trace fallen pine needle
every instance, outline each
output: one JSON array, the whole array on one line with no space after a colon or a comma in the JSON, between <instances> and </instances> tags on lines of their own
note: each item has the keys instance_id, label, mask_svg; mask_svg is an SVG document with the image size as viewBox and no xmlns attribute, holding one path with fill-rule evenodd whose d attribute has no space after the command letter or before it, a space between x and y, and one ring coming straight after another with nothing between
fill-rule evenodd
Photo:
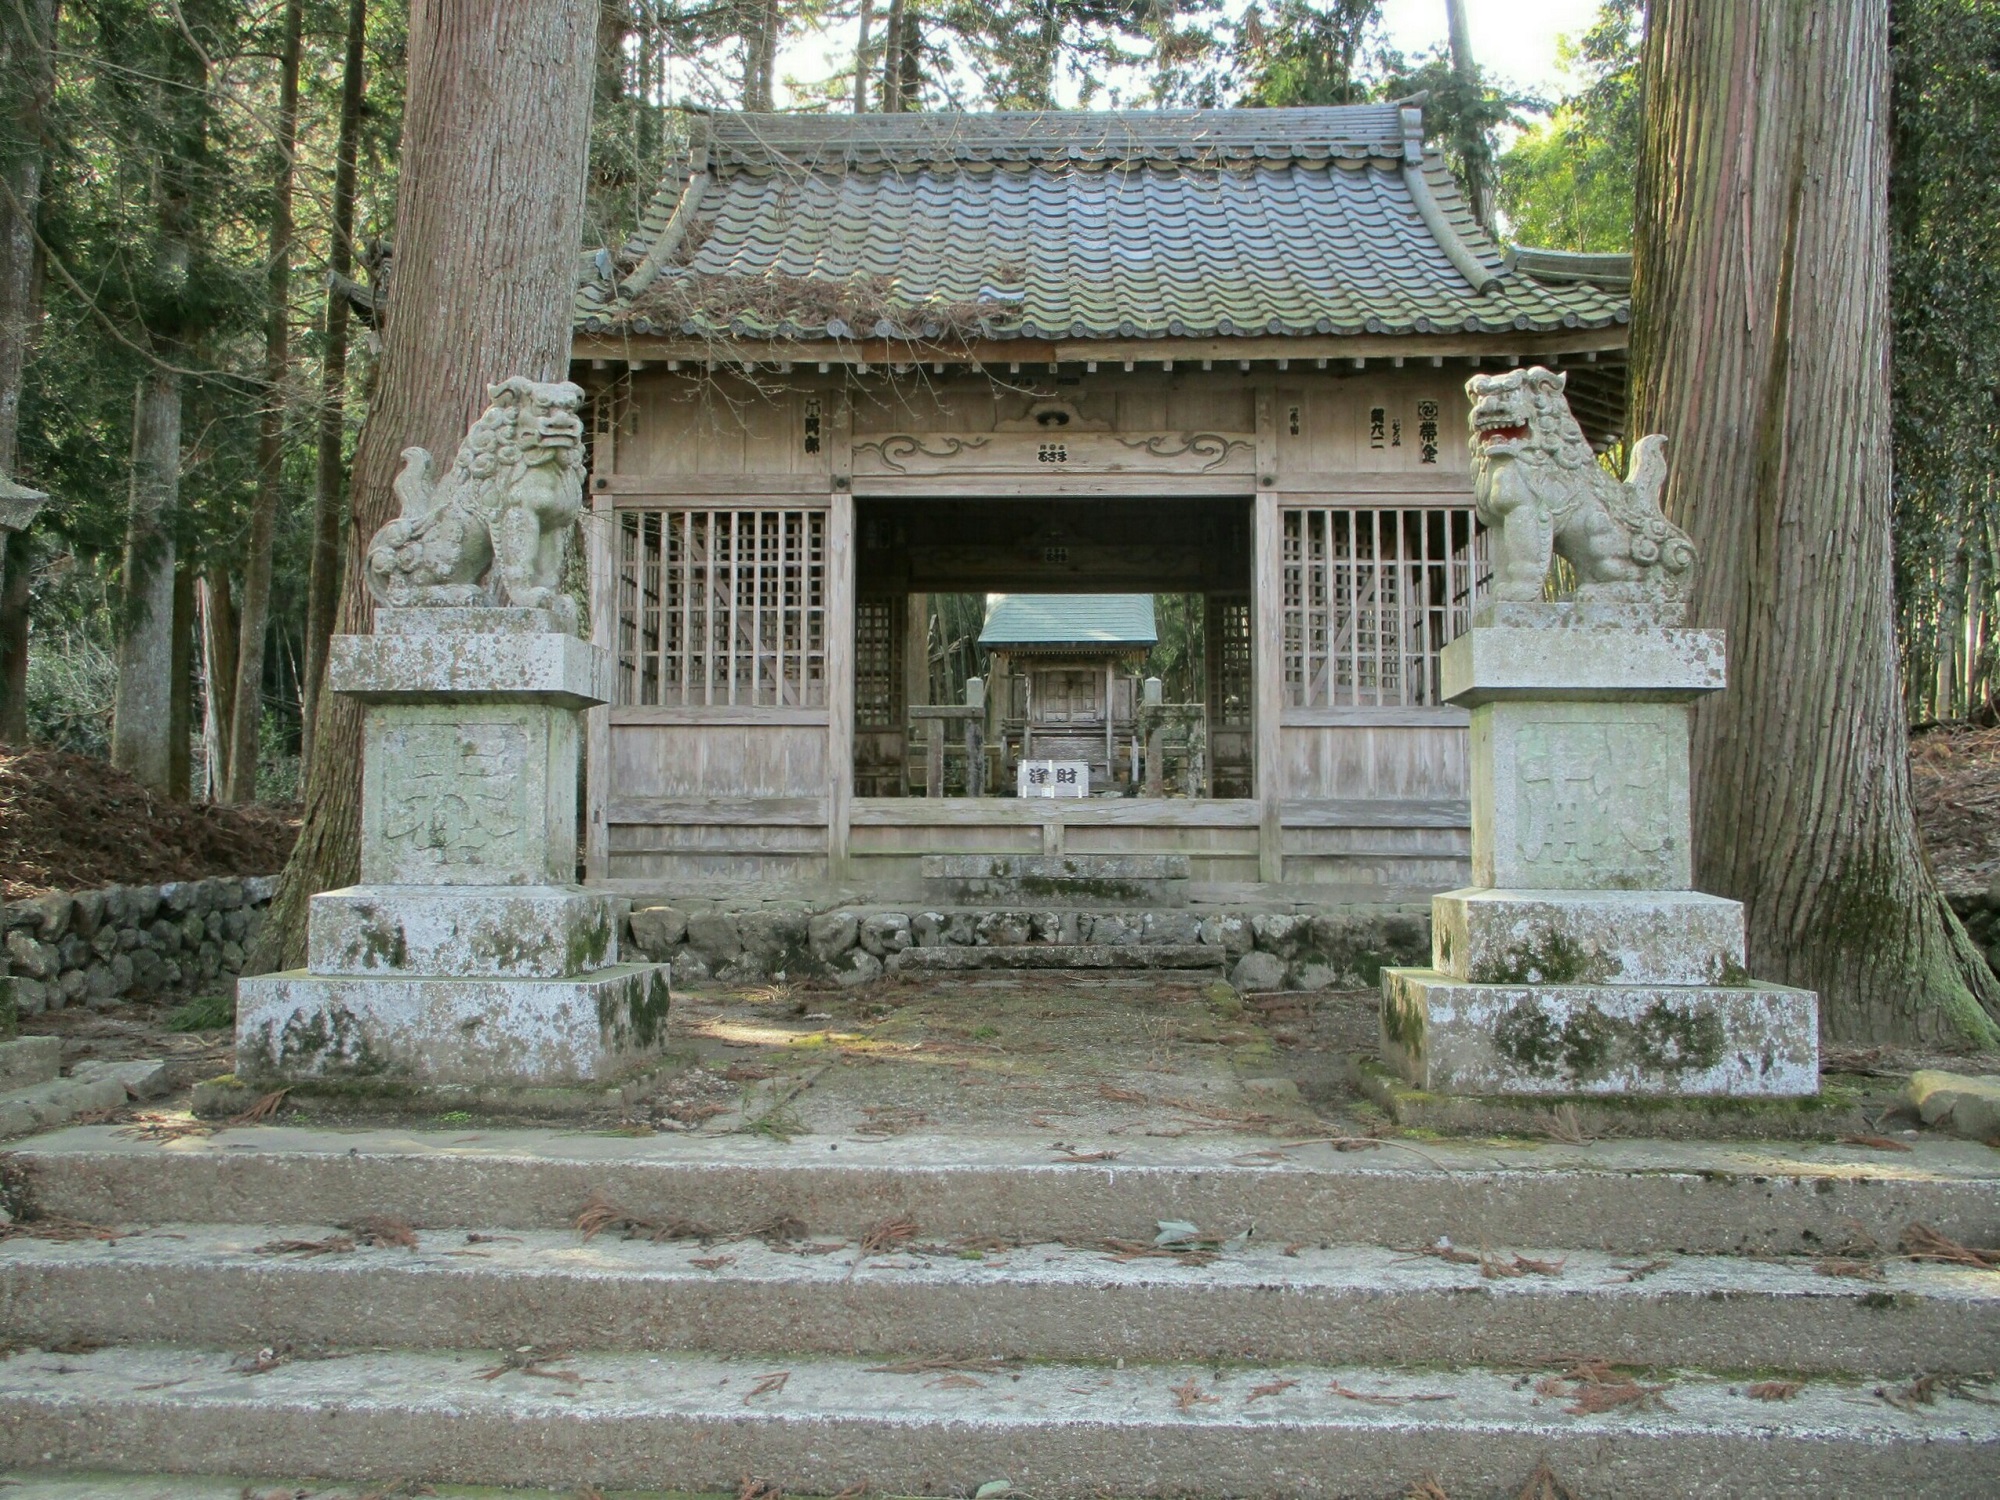
<instances>
[{"instance_id":1,"label":"fallen pine needle","mask_svg":"<svg viewBox=\"0 0 2000 1500\"><path fill-rule=\"evenodd\" d=\"M1450 1500L1448 1493L1444 1490L1433 1475L1426 1473L1405 1494L1402 1500Z\"/></svg>"},{"instance_id":2,"label":"fallen pine needle","mask_svg":"<svg viewBox=\"0 0 2000 1500\"><path fill-rule=\"evenodd\" d=\"M764 1375L759 1378L744 1398L744 1404L748 1403L751 1399L780 1392L789 1380L790 1371L781 1371Z\"/></svg>"},{"instance_id":3,"label":"fallen pine needle","mask_svg":"<svg viewBox=\"0 0 2000 1500\"><path fill-rule=\"evenodd\" d=\"M969 1375L957 1372L949 1372L930 1382L931 1387L937 1389L952 1389L985 1388L984 1382Z\"/></svg>"},{"instance_id":4,"label":"fallen pine needle","mask_svg":"<svg viewBox=\"0 0 2000 1500\"><path fill-rule=\"evenodd\" d=\"M1470 1265L1480 1265L1483 1259L1480 1255L1458 1249L1445 1239L1441 1239L1432 1245L1420 1247L1409 1253L1408 1259L1437 1258L1451 1264Z\"/></svg>"},{"instance_id":5,"label":"fallen pine needle","mask_svg":"<svg viewBox=\"0 0 2000 1500\"><path fill-rule=\"evenodd\" d=\"M573 1385L582 1385L583 1377L577 1372L547 1368L551 1364L568 1360L571 1356L563 1349L544 1349L533 1346L523 1346L507 1353L500 1363L488 1369L475 1372L476 1378L490 1382L511 1371Z\"/></svg>"},{"instance_id":6,"label":"fallen pine needle","mask_svg":"<svg viewBox=\"0 0 2000 1500\"><path fill-rule=\"evenodd\" d=\"M346 1234L334 1234L320 1240L298 1239L285 1239L275 1240L255 1247L255 1253L271 1255L296 1255L307 1258L330 1254L350 1253L356 1249L356 1239Z\"/></svg>"},{"instance_id":7,"label":"fallen pine needle","mask_svg":"<svg viewBox=\"0 0 2000 1500\"><path fill-rule=\"evenodd\" d=\"M689 1263L698 1268L712 1271L721 1269L734 1263L737 1258L733 1255L716 1255L718 1256L692 1258Z\"/></svg>"},{"instance_id":8,"label":"fallen pine needle","mask_svg":"<svg viewBox=\"0 0 2000 1500\"><path fill-rule=\"evenodd\" d=\"M348 1227L353 1231L357 1243L363 1246L404 1248L415 1250L419 1248L418 1237L412 1226L405 1220L391 1216L369 1216Z\"/></svg>"},{"instance_id":9,"label":"fallen pine needle","mask_svg":"<svg viewBox=\"0 0 2000 1500\"><path fill-rule=\"evenodd\" d=\"M1964 1245L1921 1223L1912 1223L1904 1231L1899 1242L1899 1249L1903 1256L1911 1260L1953 1264L1982 1269L2000 1265L2000 1250L1978 1249Z\"/></svg>"},{"instance_id":10,"label":"fallen pine needle","mask_svg":"<svg viewBox=\"0 0 2000 1500\"><path fill-rule=\"evenodd\" d=\"M289 1091L287 1087L275 1090L264 1095L244 1111L227 1119L226 1125L238 1126L262 1123L271 1119L277 1115Z\"/></svg>"},{"instance_id":11,"label":"fallen pine needle","mask_svg":"<svg viewBox=\"0 0 2000 1500\"><path fill-rule=\"evenodd\" d=\"M1063 1160L1072 1163L1083 1163L1116 1160L1121 1153L1111 1150L1080 1151L1074 1146L1061 1141L1052 1143L1050 1149L1061 1154Z\"/></svg>"},{"instance_id":12,"label":"fallen pine needle","mask_svg":"<svg viewBox=\"0 0 2000 1500\"><path fill-rule=\"evenodd\" d=\"M1519 1494L1516 1500L1580 1500L1575 1492L1562 1483L1553 1470L1548 1459L1543 1457Z\"/></svg>"}]
</instances>

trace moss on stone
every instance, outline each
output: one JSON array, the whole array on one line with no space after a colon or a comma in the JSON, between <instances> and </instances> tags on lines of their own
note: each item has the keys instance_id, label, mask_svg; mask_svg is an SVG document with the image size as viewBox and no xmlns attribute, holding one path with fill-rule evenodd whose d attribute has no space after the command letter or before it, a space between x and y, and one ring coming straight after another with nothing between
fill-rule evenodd
<instances>
[{"instance_id":1,"label":"moss on stone","mask_svg":"<svg viewBox=\"0 0 2000 1500\"><path fill-rule=\"evenodd\" d=\"M1495 1026L1494 1045L1504 1057L1525 1070L1538 1073L1551 1071L1563 1055L1560 1033L1553 1019L1539 1006L1524 999L1511 1007Z\"/></svg>"},{"instance_id":2,"label":"moss on stone","mask_svg":"<svg viewBox=\"0 0 2000 1500\"><path fill-rule=\"evenodd\" d=\"M1471 975L1472 982L1483 984L1574 984L1607 982L1613 975L1614 965L1603 955L1576 942L1570 935L1552 927L1545 927L1525 941L1515 944L1478 966Z\"/></svg>"},{"instance_id":3,"label":"moss on stone","mask_svg":"<svg viewBox=\"0 0 2000 1500\"><path fill-rule=\"evenodd\" d=\"M1676 1008L1663 999L1650 1006L1635 1025L1634 1050L1641 1065L1665 1071L1707 1070L1720 1064L1728 1041L1720 1018L1712 1009Z\"/></svg>"}]
</instances>

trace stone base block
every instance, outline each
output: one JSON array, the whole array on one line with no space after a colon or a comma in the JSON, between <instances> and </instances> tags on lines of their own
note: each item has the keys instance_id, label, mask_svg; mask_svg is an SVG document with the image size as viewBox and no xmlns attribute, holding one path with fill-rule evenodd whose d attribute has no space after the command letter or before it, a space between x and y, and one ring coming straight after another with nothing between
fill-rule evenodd
<instances>
[{"instance_id":1,"label":"stone base block","mask_svg":"<svg viewBox=\"0 0 2000 1500\"><path fill-rule=\"evenodd\" d=\"M603 969L618 963L619 899L580 887L356 886L314 895L310 904L307 970L314 975L537 979L567 978Z\"/></svg>"},{"instance_id":2,"label":"stone base block","mask_svg":"<svg viewBox=\"0 0 2000 1500\"><path fill-rule=\"evenodd\" d=\"M613 1080L640 1067L664 1046L670 997L667 970L660 965L622 965L576 979L555 980L338 977L295 971L238 981L237 1073L251 1080L348 1079L431 1084L555 1084Z\"/></svg>"},{"instance_id":3,"label":"stone base block","mask_svg":"<svg viewBox=\"0 0 2000 1500\"><path fill-rule=\"evenodd\" d=\"M1030 902L1045 906L1076 907L1113 907L1128 903L1175 907L1185 906L1191 865L1186 855L1093 855L1037 856L929 855L921 863L926 898L942 905L977 905L995 902Z\"/></svg>"},{"instance_id":4,"label":"stone base block","mask_svg":"<svg viewBox=\"0 0 2000 1500\"><path fill-rule=\"evenodd\" d=\"M1634 1095L1644 1097L1803 1097L1818 1090L1817 998L1812 992L1753 982L1731 986L1467 984L1433 970L1384 970L1381 1027L1384 1060L1410 1083L1429 1092L1474 1095Z\"/></svg>"},{"instance_id":5,"label":"stone base block","mask_svg":"<svg viewBox=\"0 0 2000 1500\"><path fill-rule=\"evenodd\" d=\"M1453 979L1479 984L1633 984L1683 986L1738 983L1746 977L1743 911L1740 903L1699 892L1528 891L1474 888L1448 892L1433 898L1433 967Z\"/></svg>"}]
</instances>

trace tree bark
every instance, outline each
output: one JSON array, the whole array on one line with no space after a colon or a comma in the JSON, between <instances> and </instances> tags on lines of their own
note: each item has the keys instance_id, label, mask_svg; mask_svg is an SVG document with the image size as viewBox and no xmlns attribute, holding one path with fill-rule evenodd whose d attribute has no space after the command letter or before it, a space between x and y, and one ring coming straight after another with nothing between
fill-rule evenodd
<instances>
[{"instance_id":1,"label":"tree bark","mask_svg":"<svg viewBox=\"0 0 2000 1500\"><path fill-rule=\"evenodd\" d=\"M352 524L337 628L365 633L373 617L362 556L369 537L395 513L391 485L405 447L421 444L447 465L467 429L488 402L487 385L515 374L553 380L567 374L577 255L581 237L597 11L595 0L412 0L409 34L409 85L402 144L395 264L375 395L356 450L352 482ZM320 703L302 830L246 972L302 963L307 900L313 892L351 883L358 871L361 712L351 700L328 695Z\"/></svg>"},{"instance_id":2,"label":"tree bark","mask_svg":"<svg viewBox=\"0 0 2000 1500\"><path fill-rule=\"evenodd\" d=\"M211 800L223 800L230 773L239 636L229 571L225 566L212 565L201 580L200 624L205 691L204 742L206 763L205 788Z\"/></svg>"},{"instance_id":3,"label":"tree bark","mask_svg":"<svg viewBox=\"0 0 2000 1500\"><path fill-rule=\"evenodd\" d=\"M859 114L867 110L866 88L869 72L869 53L874 10L873 0L858 0L858 32L854 60L854 73L852 103L852 113Z\"/></svg>"},{"instance_id":4,"label":"tree bark","mask_svg":"<svg viewBox=\"0 0 2000 1500\"><path fill-rule=\"evenodd\" d=\"M126 536L121 569L122 587L116 657L118 679L114 702L111 762L154 790L166 793L171 785L171 690L173 597L175 565L174 515L178 499L181 415L180 377L165 366L155 366L138 384L135 397Z\"/></svg>"},{"instance_id":5,"label":"tree bark","mask_svg":"<svg viewBox=\"0 0 2000 1500\"><path fill-rule=\"evenodd\" d=\"M29 614L35 553L29 532L10 533L5 540L4 573L0 573L0 742L22 744L28 737L26 693L29 639Z\"/></svg>"},{"instance_id":6,"label":"tree bark","mask_svg":"<svg viewBox=\"0 0 2000 1500\"><path fill-rule=\"evenodd\" d=\"M328 648L338 603L341 572L341 538L345 484L345 401L350 307L345 296L329 287L325 312L325 336L317 433L317 466L306 614L302 686L301 783L310 778L312 748ZM336 277L349 277L353 266L353 236L359 136L365 81L366 0L349 0L332 207L330 269Z\"/></svg>"},{"instance_id":7,"label":"tree bark","mask_svg":"<svg viewBox=\"0 0 2000 1500\"><path fill-rule=\"evenodd\" d=\"M192 795L191 739L192 677L195 604L195 572L184 563L175 568L172 602L172 623L170 657L168 795L173 801L188 802Z\"/></svg>"},{"instance_id":8,"label":"tree bark","mask_svg":"<svg viewBox=\"0 0 2000 1500\"><path fill-rule=\"evenodd\" d=\"M286 0L280 56L280 98L271 172L271 216L267 250L265 363L257 455L257 483L243 573L244 584L230 734L229 773L222 800L236 805L256 800L266 638L269 613L275 525L281 497L286 418L286 389L290 366L290 264L293 236L293 201L303 0Z\"/></svg>"},{"instance_id":9,"label":"tree bark","mask_svg":"<svg viewBox=\"0 0 2000 1500\"><path fill-rule=\"evenodd\" d=\"M1812 7L1775 0L1653 0L1644 57L1645 116L1637 204L1630 432L1665 432L1672 439L1666 509L1695 538L1702 561L1692 620L1728 630L1730 687L1695 712L1695 858L1702 886L1745 902L1753 972L1819 991L1826 1038L1993 1046L2000 987L1939 894L1916 834L1892 601L1887 193L1887 0L1830 0Z\"/></svg>"}]
</instances>

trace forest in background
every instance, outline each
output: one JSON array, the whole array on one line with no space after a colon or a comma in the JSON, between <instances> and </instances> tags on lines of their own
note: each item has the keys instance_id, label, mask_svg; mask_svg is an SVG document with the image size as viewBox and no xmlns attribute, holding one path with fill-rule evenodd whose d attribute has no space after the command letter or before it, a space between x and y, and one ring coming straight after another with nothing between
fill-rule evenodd
<instances>
[{"instance_id":1,"label":"forest in background","mask_svg":"<svg viewBox=\"0 0 2000 1500\"><path fill-rule=\"evenodd\" d=\"M113 704L154 677L184 756L162 770L163 783L217 800L290 800L337 588L346 465L366 406L375 348L370 321L394 216L408 12L392 0L0 0L0 343L0 471L54 496L35 528L11 542L0 609L0 737L110 754ZM1288 0L1226 12L1205 4L1040 0L963 4L601 1L584 252L619 245L682 133L686 107L868 109L1337 104L1428 93L1427 122L1469 191L1512 241L1585 251L1629 248L1641 117L1637 0L1608 0L1593 27L1569 42L1574 87L1556 100L1499 88L1447 44L1412 59L1385 47L1376 0ZM2000 583L2000 256L2000 181L1987 146L2000 107L2000 4L1993 0L1895 0L1891 230L1897 594L1907 707L1913 721L1993 715ZM784 43L809 26L846 41L847 68L807 82L780 75ZM1200 658L1181 611L1165 612L1161 662ZM934 621L934 651L962 651L969 618Z\"/></svg>"}]
</instances>

